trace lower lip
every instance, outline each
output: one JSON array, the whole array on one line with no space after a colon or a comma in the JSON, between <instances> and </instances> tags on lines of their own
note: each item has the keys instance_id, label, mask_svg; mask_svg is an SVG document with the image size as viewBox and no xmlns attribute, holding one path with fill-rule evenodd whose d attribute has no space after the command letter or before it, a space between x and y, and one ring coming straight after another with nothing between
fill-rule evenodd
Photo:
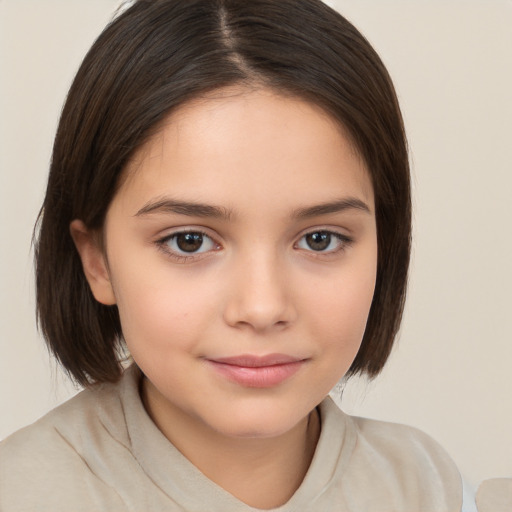
<instances>
[{"instance_id":1,"label":"lower lip","mask_svg":"<svg viewBox=\"0 0 512 512\"><path fill-rule=\"evenodd\" d=\"M276 386L282 383L299 371L305 361L298 361L289 363L258 367L245 367L211 361L208 362L216 372L229 380L242 386L256 388L268 388Z\"/></svg>"}]
</instances>

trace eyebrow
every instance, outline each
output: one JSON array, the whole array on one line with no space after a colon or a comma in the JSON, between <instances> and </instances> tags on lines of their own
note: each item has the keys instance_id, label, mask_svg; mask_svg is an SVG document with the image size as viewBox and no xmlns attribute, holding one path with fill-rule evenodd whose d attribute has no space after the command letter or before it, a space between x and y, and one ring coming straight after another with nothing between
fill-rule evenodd
<instances>
[{"instance_id":1,"label":"eyebrow","mask_svg":"<svg viewBox=\"0 0 512 512\"><path fill-rule=\"evenodd\" d=\"M173 213L181 215L197 217L206 217L225 220L230 220L233 216L232 210L223 207L194 202L176 200L169 198L162 198L147 202L134 216L143 216L151 214L166 213ZM296 209L292 214L292 218L304 219L328 214L337 213L353 209L368 213L372 213L367 204L360 199L349 197L307 207Z\"/></svg>"},{"instance_id":2,"label":"eyebrow","mask_svg":"<svg viewBox=\"0 0 512 512\"><path fill-rule=\"evenodd\" d=\"M367 204L358 198L349 197L307 207L298 209L294 211L293 216L297 218L302 219L329 214L342 212L346 210L351 210L353 209L362 211L370 214L371 210Z\"/></svg>"},{"instance_id":3,"label":"eyebrow","mask_svg":"<svg viewBox=\"0 0 512 512\"><path fill-rule=\"evenodd\" d=\"M232 217L232 211L223 207L216 206L200 203L176 200L169 198L164 198L147 202L134 216L142 216L157 213L173 213L186 216L207 217L228 220Z\"/></svg>"}]
</instances>

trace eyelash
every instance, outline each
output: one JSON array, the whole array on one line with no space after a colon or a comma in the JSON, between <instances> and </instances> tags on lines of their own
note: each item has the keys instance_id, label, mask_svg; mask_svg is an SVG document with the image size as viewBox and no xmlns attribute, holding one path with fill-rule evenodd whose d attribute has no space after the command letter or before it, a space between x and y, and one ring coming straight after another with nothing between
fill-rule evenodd
<instances>
[{"instance_id":1,"label":"eyelash","mask_svg":"<svg viewBox=\"0 0 512 512\"><path fill-rule=\"evenodd\" d=\"M157 247L165 253L165 254L178 262L183 263L198 259L202 254L206 254L211 251L195 252L190 252L189 254L179 253L169 247L169 243L174 239L181 235L191 234L200 235L203 239L206 238L210 240L215 246L214 250L218 250L220 246L209 234L199 229L184 229L186 230L177 231L156 241Z\"/></svg>"},{"instance_id":2,"label":"eyelash","mask_svg":"<svg viewBox=\"0 0 512 512\"><path fill-rule=\"evenodd\" d=\"M301 236L294 246L300 249L298 245L309 236L321 234L329 236L329 246L331 243L333 238L337 241L338 247L327 251L323 250L319 251L314 251L311 247L308 249L304 249L306 252L311 253L311 256L318 257L328 257L346 249L353 243L353 239L347 235L334 231L326 229L315 229L317 230L312 230L305 233Z\"/></svg>"},{"instance_id":3,"label":"eyelash","mask_svg":"<svg viewBox=\"0 0 512 512\"><path fill-rule=\"evenodd\" d=\"M220 244L213 239L208 233L199 229L184 229L186 230L177 231L156 241L157 247L168 256L180 263L184 263L199 259L210 252L218 250L221 248ZM328 257L346 249L351 246L354 240L350 237L341 233L327 229L315 229L307 232L301 235L298 241L294 244L294 248L308 252L312 257ZM173 240L177 239L178 236L187 234L200 235L204 241L205 238L211 241L214 246L214 248L199 252L191 252L188 254L178 252L170 248L169 243ZM339 247L327 251L323 250L319 251L298 247L299 244L308 237L317 234L328 235L330 244L333 238L338 241Z\"/></svg>"}]
</instances>

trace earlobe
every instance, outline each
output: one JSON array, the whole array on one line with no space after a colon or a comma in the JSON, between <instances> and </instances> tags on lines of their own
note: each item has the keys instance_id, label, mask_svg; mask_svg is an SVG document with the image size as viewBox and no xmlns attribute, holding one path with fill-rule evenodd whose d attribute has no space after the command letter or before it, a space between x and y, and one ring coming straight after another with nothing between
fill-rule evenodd
<instances>
[{"instance_id":1,"label":"earlobe","mask_svg":"<svg viewBox=\"0 0 512 512\"><path fill-rule=\"evenodd\" d=\"M82 262L83 270L92 292L96 300L105 305L115 305L116 301L103 249L96 233L91 231L81 220L73 220L70 225L70 233Z\"/></svg>"}]
</instances>

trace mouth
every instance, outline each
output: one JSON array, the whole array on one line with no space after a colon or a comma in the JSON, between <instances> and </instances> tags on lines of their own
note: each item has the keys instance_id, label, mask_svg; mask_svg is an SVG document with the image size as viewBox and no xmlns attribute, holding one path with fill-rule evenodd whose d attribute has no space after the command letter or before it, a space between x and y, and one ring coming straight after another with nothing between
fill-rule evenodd
<instances>
[{"instance_id":1,"label":"mouth","mask_svg":"<svg viewBox=\"0 0 512 512\"><path fill-rule=\"evenodd\" d=\"M268 388L277 386L287 380L300 370L308 360L283 354L270 354L265 356L245 355L224 358L206 359L207 364L219 375L224 378L245 387L260 388Z\"/></svg>"}]
</instances>

